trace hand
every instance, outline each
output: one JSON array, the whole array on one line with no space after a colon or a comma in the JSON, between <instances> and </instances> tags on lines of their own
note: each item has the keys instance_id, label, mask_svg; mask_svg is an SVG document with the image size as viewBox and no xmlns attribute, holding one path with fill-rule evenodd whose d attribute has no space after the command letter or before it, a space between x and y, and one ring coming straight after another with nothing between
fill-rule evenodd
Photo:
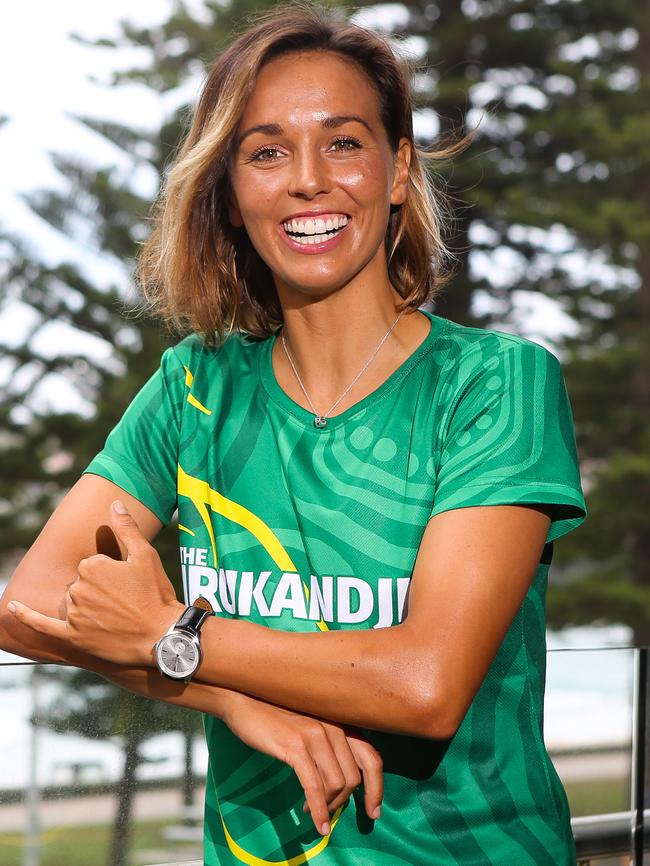
<instances>
[{"instance_id":1,"label":"hand","mask_svg":"<svg viewBox=\"0 0 650 866\"><path fill-rule=\"evenodd\" d=\"M371 820L379 819L383 790L382 758L372 745L356 730L267 703L246 695L233 693L233 699L224 720L234 734L252 748L284 762L292 767L306 795L305 812L310 811L316 829L325 836L331 831L330 814L347 802L351 794L363 781L365 810Z\"/></svg>"},{"instance_id":2,"label":"hand","mask_svg":"<svg viewBox=\"0 0 650 866\"><path fill-rule=\"evenodd\" d=\"M80 561L77 579L71 583L65 595L61 619L46 616L17 601L10 601L7 608L19 621L38 632L65 641L70 645L98 658L124 665L152 666L154 662L152 649L155 642L179 617L185 607L178 600L155 550L141 534L137 525L119 499L111 506L110 525L118 540L122 542L127 552L126 561L119 561L100 553Z\"/></svg>"}]
</instances>

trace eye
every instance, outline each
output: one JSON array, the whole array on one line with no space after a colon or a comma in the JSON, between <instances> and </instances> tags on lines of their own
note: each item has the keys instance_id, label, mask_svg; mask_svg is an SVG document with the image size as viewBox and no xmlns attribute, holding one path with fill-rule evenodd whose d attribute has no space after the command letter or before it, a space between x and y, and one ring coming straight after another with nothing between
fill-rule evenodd
<instances>
[{"instance_id":1,"label":"eye","mask_svg":"<svg viewBox=\"0 0 650 866\"><path fill-rule=\"evenodd\" d=\"M276 146L264 145L256 150L244 161L247 163L255 162L260 163L271 162L275 160L279 154L280 148ZM348 136L338 136L329 147L337 152L349 152L357 149L361 147L361 143L355 138Z\"/></svg>"},{"instance_id":2,"label":"eye","mask_svg":"<svg viewBox=\"0 0 650 866\"><path fill-rule=\"evenodd\" d=\"M337 150L345 152L346 151L351 151L359 148L361 145L359 141L351 137L346 136L336 138L332 143L331 147L333 148L337 145Z\"/></svg>"},{"instance_id":3,"label":"eye","mask_svg":"<svg viewBox=\"0 0 650 866\"><path fill-rule=\"evenodd\" d=\"M279 149L274 146L263 146L254 152L246 161L247 163L254 162L268 162L273 160L277 154Z\"/></svg>"}]
</instances>

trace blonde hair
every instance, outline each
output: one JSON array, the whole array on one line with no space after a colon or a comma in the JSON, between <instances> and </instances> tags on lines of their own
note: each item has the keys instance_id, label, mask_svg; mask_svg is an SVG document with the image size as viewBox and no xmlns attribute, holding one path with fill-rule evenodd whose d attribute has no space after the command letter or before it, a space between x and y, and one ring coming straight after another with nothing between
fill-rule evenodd
<instances>
[{"instance_id":1,"label":"blonde hair","mask_svg":"<svg viewBox=\"0 0 650 866\"><path fill-rule=\"evenodd\" d=\"M292 52L319 50L334 52L363 68L378 93L380 115L394 153L402 137L408 139L412 149L407 199L401 206L392 208L385 238L389 280L403 298L402 309L418 307L435 297L450 277L450 255L442 237L443 216L449 216L443 195L433 190L423 160L449 158L462 150L473 135L435 152L417 148L414 141L408 67L398 60L388 42L377 34L337 18L333 11L301 3L281 6L256 18L215 60L205 81L189 131L169 171L153 213L153 229L140 254L135 275L152 310L179 331L195 331L211 343L236 329L263 338L271 335L284 321L271 271L258 255L243 228L233 228L228 218L229 172L239 122L262 67L275 57Z\"/></svg>"}]
</instances>

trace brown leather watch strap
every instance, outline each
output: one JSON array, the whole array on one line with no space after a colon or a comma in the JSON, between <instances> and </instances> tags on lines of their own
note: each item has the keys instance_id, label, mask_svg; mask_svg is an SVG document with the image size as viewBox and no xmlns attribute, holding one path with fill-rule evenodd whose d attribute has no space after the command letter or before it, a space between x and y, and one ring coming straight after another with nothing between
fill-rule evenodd
<instances>
[{"instance_id":1,"label":"brown leather watch strap","mask_svg":"<svg viewBox=\"0 0 650 866\"><path fill-rule=\"evenodd\" d=\"M214 613L213 607L209 601L202 596L198 596L198 597L193 603L192 601L192 606L200 609L208 611L210 613Z\"/></svg>"}]
</instances>

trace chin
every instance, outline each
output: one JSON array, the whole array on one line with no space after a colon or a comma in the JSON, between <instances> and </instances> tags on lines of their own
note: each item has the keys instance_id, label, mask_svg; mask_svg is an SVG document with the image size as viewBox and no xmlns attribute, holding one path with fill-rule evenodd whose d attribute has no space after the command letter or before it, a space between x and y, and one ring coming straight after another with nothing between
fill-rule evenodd
<instances>
[{"instance_id":1,"label":"chin","mask_svg":"<svg viewBox=\"0 0 650 866\"><path fill-rule=\"evenodd\" d=\"M282 281L287 290L313 300L318 300L323 299L345 287L350 280L316 279L299 281L287 279Z\"/></svg>"}]
</instances>

